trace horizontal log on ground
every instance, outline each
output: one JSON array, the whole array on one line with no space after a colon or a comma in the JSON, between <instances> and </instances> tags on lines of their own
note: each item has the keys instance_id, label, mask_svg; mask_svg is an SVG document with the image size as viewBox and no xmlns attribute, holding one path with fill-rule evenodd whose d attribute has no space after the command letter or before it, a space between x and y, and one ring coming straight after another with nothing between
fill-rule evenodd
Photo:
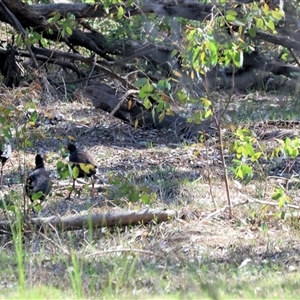
<instances>
[{"instance_id":1,"label":"horizontal log on ground","mask_svg":"<svg viewBox=\"0 0 300 300\"><path fill-rule=\"evenodd\" d=\"M60 217L54 216L43 218L33 218L26 221L23 227L31 230L42 230L48 227L56 229L60 231L65 231L74 230L106 227L123 226L142 224L146 224L152 221L159 223L168 221L175 218L177 214L177 212L173 210L157 209L142 209L144 210L132 211L124 211L101 214L80 215L76 215ZM11 232L11 227L9 221L0 222L0 232L5 233Z\"/></svg>"}]
</instances>

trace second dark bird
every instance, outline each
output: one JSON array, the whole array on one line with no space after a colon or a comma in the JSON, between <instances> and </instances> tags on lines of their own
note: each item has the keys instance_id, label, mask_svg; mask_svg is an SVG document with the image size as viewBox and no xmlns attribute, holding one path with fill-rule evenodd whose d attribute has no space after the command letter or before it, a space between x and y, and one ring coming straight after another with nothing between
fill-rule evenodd
<instances>
[{"instance_id":1,"label":"second dark bird","mask_svg":"<svg viewBox=\"0 0 300 300\"><path fill-rule=\"evenodd\" d=\"M34 193L35 194L36 194L40 192L42 193L38 199L38 200L43 201L45 200L46 196L50 193L51 189L51 180L49 176L49 172L45 169L44 162L44 157L43 153L38 153L35 158L35 165L36 165L35 169L31 172L26 180L25 189L27 195L30 199L33 202L37 200L33 200Z\"/></svg>"},{"instance_id":2,"label":"second dark bird","mask_svg":"<svg viewBox=\"0 0 300 300\"><path fill-rule=\"evenodd\" d=\"M75 189L75 180L80 177L93 177L92 184L92 195L94 195L94 175L96 174L97 170L97 164L93 158L90 154L80 149L77 149L75 145L71 143L69 143L67 147L67 149L70 153L69 158L69 162L72 163L72 168L73 170L76 166L78 169L78 174L77 178L73 178L73 186L67 198L69 199L73 190Z\"/></svg>"}]
</instances>

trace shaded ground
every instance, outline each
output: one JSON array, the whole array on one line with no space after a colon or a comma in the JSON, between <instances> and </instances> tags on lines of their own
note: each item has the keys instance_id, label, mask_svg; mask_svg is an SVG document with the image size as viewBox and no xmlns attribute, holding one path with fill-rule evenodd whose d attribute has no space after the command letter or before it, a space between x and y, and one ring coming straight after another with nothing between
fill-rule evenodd
<instances>
[{"instance_id":1,"label":"shaded ground","mask_svg":"<svg viewBox=\"0 0 300 300\"><path fill-rule=\"evenodd\" d=\"M29 129L31 135L40 135L43 139L34 139L34 148L23 150L15 139L14 152L10 162L4 168L5 191L13 190L22 195L22 179L32 167L35 151L42 149L47 152L47 165L54 182L52 196L42 205L41 216L91 213L152 207L164 207L186 211L187 218L161 224L142 225L131 228L100 229L91 233L83 230L71 233L30 234L25 237L23 246L27 254L24 262L27 286L34 286L47 283L67 291L71 286L72 252L78 257L84 296L93 297L100 293L118 297L122 292L124 297L133 295L138 299L142 294L164 295L168 293L179 293L179 297L186 293L204 294L214 299L228 295L243 298L242 287L250 289L248 296L267 297L271 283L264 287L259 285L262 278L280 274L290 280L287 285L293 284L295 295L300 292L300 284L292 282L289 274L298 273L300 244L298 217L280 220L278 206L263 205L255 202L237 206L234 210L234 218L230 220L225 212L210 218L214 210L212 196L220 209L227 204L222 170L215 137L208 141L206 145L183 143L170 131L146 131L131 128L105 113L91 108L89 103L84 100L78 100L71 103L58 102L37 109L49 118L40 118L40 126ZM90 199L88 188L66 201L67 187L72 183L68 180L61 181L56 171L56 162L63 159L60 151L70 138L75 139L77 143L91 153L99 165L98 192L94 198ZM273 189L278 186L278 178L258 178L246 186L230 177L230 193L234 204L248 200L270 200ZM3 267L7 266L8 271L0 274L0 287L13 289L18 283L18 273L14 256L14 247L9 237L2 235L0 239ZM145 192L151 199L150 204L129 201L125 186L130 186ZM298 188L296 184L289 190L293 204L300 205ZM59 111L62 115L59 121L52 117ZM279 169L287 163L284 159L276 165ZM112 184L111 179L120 178L120 184ZM226 152L227 161L231 162L232 155ZM252 283L260 288L253 290ZM295 159L294 166L299 163Z\"/></svg>"}]
</instances>

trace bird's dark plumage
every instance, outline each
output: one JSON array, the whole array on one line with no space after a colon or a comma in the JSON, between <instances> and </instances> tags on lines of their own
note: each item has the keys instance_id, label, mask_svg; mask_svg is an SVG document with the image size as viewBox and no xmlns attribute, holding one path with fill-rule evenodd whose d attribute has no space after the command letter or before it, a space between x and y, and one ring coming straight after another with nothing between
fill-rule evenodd
<instances>
[{"instance_id":1,"label":"bird's dark plumage","mask_svg":"<svg viewBox=\"0 0 300 300\"><path fill-rule=\"evenodd\" d=\"M1 189L3 185L3 168L5 164L9 159L11 156L12 152L11 145L7 143L3 143L5 144L0 144L0 151L1 169Z\"/></svg>"},{"instance_id":2,"label":"bird's dark plumage","mask_svg":"<svg viewBox=\"0 0 300 300\"><path fill-rule=\"evenodd\" d=\"M33 201L32 196L40 191L44 194L38 198L40 201L44 201L47 195L50 193L51 189L51 181L49 175L49 174L46 170L44 164L44 157L42 153L38 153L35 158L35 161L36 167L29 175L26 181L25 189L27 194L31 201Z\"/></svg>"},{"instance_id":3,"label":"bird's dark plumage","mask_svg":"<svg viewBox=\"0 0 300 300\"><path fill-rule=\"evenodd\" d=\"M78 177L86 177L84 176L90 177L96 174L97 165L95 161L91 156L91 155L86 152L79 149L77 149L75 145L70 143L67 148L68 149L70 153L69 158L69 162L74 163L73 165L72 163L72 167L77 166L79 170L79 174ZM86 164L87 166L88 172L87 172L81 168L80 164Z\"/></svg>"},{"instance_id":4,"label":"bird's dark plumage","mask_svg":"<svg viewBox=\"0 0 300 300\"><path fill-rule=\"evenodd\" d=\"M77 177L92 177L96 174L97 168L97 164L90 154L80 149L77 149L75 145L71 143L69 143L67 147L68 150L70 154L69 157L69 162L72 163L72 170L76 165L78 168L79 173ZM73 178L73 189L75 189L75 182L76 178ZM92 188L94 191L94 182L92 182ZM69 198L70 198L71 192L73 191L71 191L68 197ZM81 164L84 164L84 168L83 170L83 165Z\"/></svg>"}]
</instances>

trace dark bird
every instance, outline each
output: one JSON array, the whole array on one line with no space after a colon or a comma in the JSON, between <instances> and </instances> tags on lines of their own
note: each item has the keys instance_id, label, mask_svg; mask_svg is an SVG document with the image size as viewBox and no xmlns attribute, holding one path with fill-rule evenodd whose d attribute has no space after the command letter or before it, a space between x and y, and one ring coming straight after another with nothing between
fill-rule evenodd
<instances>
[{"instance_id":1,"label":"dark bird","mask_svg":"<svg viewBox=\"0 0 300 300\"><path fill-rule=\"evenodd\" d=\"M12 151L11 146L10 144L6 143L2 144L0 144L0 151L1 169L1 190L3 186L3 168L5 164L9 159L11 156Z\"/></svg>"},{"instance_id":2,"label":"dark bird","mask_svg":"<svg viewBox=\"0 0 300 300\"><path fill-rule=\"evenodd\" d=\"M41 201L44 201L46 197L50 192L52 183L49 176L49 172L45 169L44 162L44 156L42 153L38 153L35 158L35 163L36 167L35 168L29 175L26 181L25 189L27 195L33 203L35 201L38 199L33 199L34 195L40 192L41 195L37 198Z\"/></svg>"},{"instance_id":3,"label":"dark bird","mask_svg":"<svg viewBox=\"0 0 300 300\"><path fill-rule=\"evenodd\" d=\"M70 153L69 158L69 162L73 164L71 166L73 171L73 176L74 174L74 169L76 166L78 171L78 175L75 179L74 176L73 177L73 184L72 189L69 194L67 198L68 200L70 197L72 192L75 188L75 180L80 177L91 177L93 178L92 183L92 196L94 193L94 175L96 174L97 168L97 164L91 155L83 150L77 149L75 145L71 143L69 143L67 147L67 149Z\"/></svg>"}]
</instances>

